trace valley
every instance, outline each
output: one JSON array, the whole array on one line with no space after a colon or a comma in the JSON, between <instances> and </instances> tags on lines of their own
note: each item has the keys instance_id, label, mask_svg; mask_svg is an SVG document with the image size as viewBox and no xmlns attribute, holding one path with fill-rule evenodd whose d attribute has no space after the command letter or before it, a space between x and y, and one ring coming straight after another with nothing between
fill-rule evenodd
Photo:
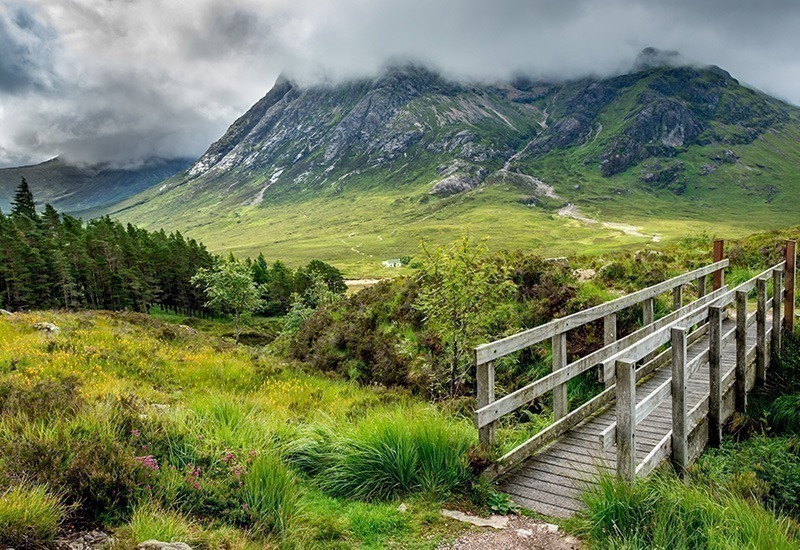
<instances>
[{"instance_id":1,"label":"valley","mask_svg":"<svg viewBox=\"0 0 800 550\"><path fill-rule=\"evenodd\" d=\"M176 230L205 242L214 253L283 258L296 266L316 257L339 266L348 278L388 276L399 272L380 266L385 259L416 255L422 239L435 244L449 243L465 234L486 238L491 249L519 249L547 256L594 254L673 242L698 233L735 238L757 231L780 228L794 223L800 203L799 182L793 167L800 163L800 109L744 87L719 67L643 66L639 71L611 78L552 83L521 79L493 85L456 83L418 65L392 67L376 79L300 88L284 77L187 171L119 203L93 211L152 229Z\"/></svg>"}]
</instances>

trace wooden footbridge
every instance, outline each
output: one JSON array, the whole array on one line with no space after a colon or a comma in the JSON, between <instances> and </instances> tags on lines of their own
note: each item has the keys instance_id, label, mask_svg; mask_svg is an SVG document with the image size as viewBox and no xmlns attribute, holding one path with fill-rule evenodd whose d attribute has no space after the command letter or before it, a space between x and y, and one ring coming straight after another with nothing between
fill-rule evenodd
<instances>
[{"instance_id":1,"label":"wooden footbridge","mask_svg":"<svg viewBox=\"0 0 800 550\"><path fill-rule=\"evenodd\" d=\"M550 516L569 517L581 508L580 493L603 472L614 472L629 483L670 462L680 472L700 456L707 446L720 444L722 426L734 411L744 411L749 390L766 380L771 357L781 349L781 328L793 330L796 251L794 241L787 241L785 260L732 289L723 283L728 260L723 258L723 242L715 241L712 264L620 298L474 349L478 404L474 419L482 446L492 450L499 420L552 391L554 423L494 462L484 473L519 505ZM553 372L503 397L495 398L494 361L501 357L548 340L552 343ZM568 332L593 322L604 324L604 347L582 357L567 358ZM567 397L567 381L594 368L605 382L605 391L570 412ZM618 339L615 317L622 309L642 307L642 328ZM655 298L666 293L672 293L673 311L660 319L655 319ZM696 300L684 305L683 288L690 284L696 285ZM712 278L711 290L707 292L707 278Z\"/></svg>"}]
</instances>

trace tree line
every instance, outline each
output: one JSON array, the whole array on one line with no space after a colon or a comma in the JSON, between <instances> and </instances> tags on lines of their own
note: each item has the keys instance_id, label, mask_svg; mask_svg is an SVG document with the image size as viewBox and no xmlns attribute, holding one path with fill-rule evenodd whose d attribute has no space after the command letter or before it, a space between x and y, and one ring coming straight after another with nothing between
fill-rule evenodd
<instances>
[{"instance_id":1,"label":"tree line","mask_svg":"<svg viewBox=\"0 0 800 550\"><path fill-rule=\"evenodd\" d=\"M48 203L41 215L37 213L33 196L24 177L15 194L9 216L0 212L0 301L6 309L48 308L132 310L146 312L155 305L188 314L201 313L205 298L202 292L190 283L190 278L200 267L211 267L213 258L203 245L192 239L186 239L179 233L149 232L129 224L125 226L107 216L86 222L68 215L59 213Z\"/></svg>"},{"instance_id":2,"label":"tree line","mask_svg":"<svg viewBox=\"0 0 800 550\"><path fill-rule=\"evenodd\" d=\"M129 310L147 312L154 306L188 315L215 313L214 309L207 306L209 298L204 288L193 283L191 278L202 269L208 270L234 259L223 260L209 253L204 245L177 232L169 234L163 231L150 232L130 224L124 225L106 216L86 222L55 210L49 203L41 214L37 213L34 198L24 177L11 203L11 211L7 216L0 210L0 306L12 310L52 308ZM262 254L254 260L243 261L261 295L259 313L265 315L283 315L289 311L297 295L303 295L318 280L323 280L330 290L342 294L346 288L342 275L337 268L315 259L306 266L293 270L279 260L269 264Z\"/></svg>"}]
</instances>

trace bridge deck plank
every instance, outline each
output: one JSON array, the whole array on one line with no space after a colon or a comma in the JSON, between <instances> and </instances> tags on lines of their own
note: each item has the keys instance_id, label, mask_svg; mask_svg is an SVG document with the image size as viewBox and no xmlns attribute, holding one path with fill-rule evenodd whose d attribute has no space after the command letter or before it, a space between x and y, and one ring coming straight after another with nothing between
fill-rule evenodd
<instances>
[{"instance_id":1,"label":"bridge deck plank","mask_svg":"<svg viewBox=\"0 0 800 550\"><path fill-rule=\"evenodd\" d=\"M582 508L580 494L582 489L596 482L598 472L614 473L616 461L615 448L601 449L600 434L616 420L614 404L605 410L585 420L550 445L526 460L498 480L499 488L519 505L537 512L558 517L569 517ZM671 400L667 399L636 427L636 451L638 462L642 461L652 449L670 430L672 421ZM705 363L689 378L687 386L687 403L690 410L703 400L709 389L709 366ZM659 368L648 378L638 384L636 390L637 404L672 375L668 364ZM735 368L735 342L731 339L722 348L721 367L723 379ZM708 337L704 336L688 348L688 357L690 361L708 349ZM735 321L727 320L723 322L723 334L735 326ZM748 331L748 344L755 341L755 324Z\"/></svg>"}]
</instances>

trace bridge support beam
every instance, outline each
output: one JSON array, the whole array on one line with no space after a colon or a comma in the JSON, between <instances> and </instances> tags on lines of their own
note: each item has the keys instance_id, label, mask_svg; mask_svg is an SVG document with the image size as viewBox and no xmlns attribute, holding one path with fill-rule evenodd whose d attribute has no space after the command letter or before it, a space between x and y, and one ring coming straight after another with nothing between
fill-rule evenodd
<instances>
[{"instance_id":1,"label":"bridge support beam","mask_svg":"<svg viewBox=\"0 0 800 550\"><path fill-rule=\"evenodd\" d=\"M746 374L747 370L746 366L747 344L747 291L736 291L736 330L735 334L736 342L735 388L735 410L738 412L744 412L746 407Z\"/></svg>"},{"instance_id":2,"label":"bridge support beam","mask_svg":"<svg viewBox=\"0 0 800 550\"><path fill-rule=\"evenodd\" d=\"M555 334L551 339L553 364L552 369L555 372L567 366L567 358L566 333ZM553 409L554 421L557 421L567 415L569 411L568 401L567 384L562 384L557 386L553 390Z\"/></svg>"},{"instance_id":3,"label":"bridge support beam","mask_svg":"<svg viewBox=\"0 0 800 550\"><path fill-rule=\"evenodd\" d=\"M603 317L604 337L604 346L607 346L613 343L617 340L617 318L616 313L612 313ZM612 376L605 376L604 368L601 366L600 374L601 380L605 383L605 387L608 388L615 382Z\"/></svg>"},{"instance_id":4,"label":"bridge support beam","mask_svg":"<svg viewBox=\"0 0 800 550\"><path fill-rule=\"evenodd\" d=\"M713 242L713 262L715 263L722 260L724 257L724 240L718 239ZM717 290L724 285L724 270L719 270L713 273L713 290Z\"/></svg>"},{"instance_id":5,"label":"bridge support beam","mask_svg":"<svg viewBox=\"0 0 800 550\"><path fill-rule=\"evenodd\" d=\"M632 485L635 481L637 462L635 444L636 412L636 385L635 362L621 361L616 361L616 393L617 419L616 438L617 460L617 476Z\"/></svg>"},{"instance_id":6,"label":"bridge support beam","mask_svg":"<svg viewBox=\"0 0 800 550\"><path fill-rule=\"evenodd\" d=\"M766 380L766 375L768 363L766 340L766 318L767 284L766 278L761 278L756 281L757 307L757 311L756 326L757 330L756 343L756 366L757 380L763 384Z\"/></svg>"},{"instance_id":7,"label":"bridge support beam","mask_svg":"<svg viewBox=\"0 0 800 550\"><path fill-rule=\"evenodd\" d=\"M495 370L493 361L476 365L476 386L477 409L487 405L495 401ZM494 445L497 420L485 425L479 429L479 441L480 445L484 450L489 451Z\"/></svg>"},{"instance_id":8,"label":"bridge support beam","mask_svg":"<svg viewBox=\"0 0 800 550\"><path fill-rule=\"evenodd\" d=\"M710 390L709 405L709 446L718 447L722 440L722 382L721 359L721 347L722 327L723 307L711 306L709 310L709 386Z\"/></svg>"},{"instance_id":9,"label":"bridge support beam","mask_svg":"<svg viewBox=\"0 0 800 550\"><path fill-rule=\"evenodd\" d=\"M777 269L773 271L773 293L772 316L771 349L771 354L773 358L777 358L780 354L781 348L781 334L782 330L781 315L782 304L783 280L783 272Z\"/></svg>"},{"instance_id":10,"label":"bridge support beam","mask_svg":"<svg viewBox=\"0 0 800 550\"><path fill-rule=\"evenodd\" d=\"M688 449L688 434L687 417L688 413L687 400L687 330L684 328L672 327L671 332L672 360L672 377L671 381L672 399L672 459L674 468L682 476L689 462Z\"/></svg>"},{"instance_id":11,"label":"bridge support beam","mask_svg":"<svg viewBox=\"0 0 800 550\"><path fill-rule=\"evenodd\" d=\"M786 240L785 258L786 262L785 267L785 291L784 328L787 332L792 333L795 327L795 286L796 264L796 241L792 240Z\"/></svg>"}]
</instances>

